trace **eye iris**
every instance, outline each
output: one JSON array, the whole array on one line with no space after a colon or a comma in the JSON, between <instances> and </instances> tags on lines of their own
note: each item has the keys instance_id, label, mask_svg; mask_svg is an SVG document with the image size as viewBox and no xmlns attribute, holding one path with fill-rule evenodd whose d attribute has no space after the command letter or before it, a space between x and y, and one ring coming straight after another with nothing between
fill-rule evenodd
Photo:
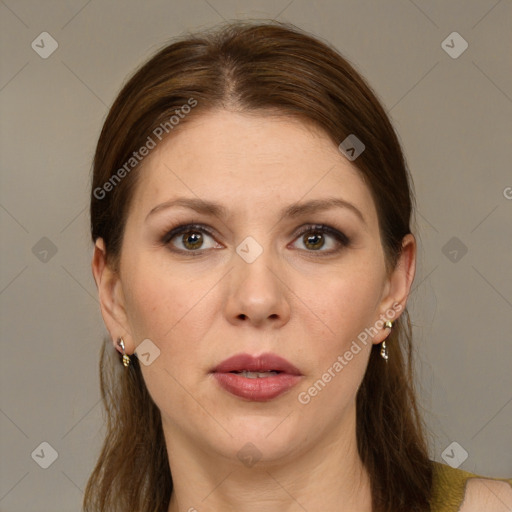
<instances>
[{"instance_id":1,"label":"eye iris","mask_svg":"<svg viewBox=\"0 0 512 512\"><path fill-rule=\"evenodd\" d=\"M190 230L182 233L182 242L185 247L191 251L199 249L203 243L203 233L199 230ZM317 231L310 231L306 234L303 235L303 242L309 249L318 250L325 244L325 240L323 231Z\"/></svg>"},{"instance_id":2,"label":"eye iris","mask_svg":"<svg viewBox=\"0 0 512 512\"><path fill-rule=\"evenodd\" d=\"M185 247L192 250L196 249L202 244L203 240L203 236L201 233L192 231L190 232L184 233L182 239Z\"/></svg>"},{"instance_id":3,"label":"eye iris","mask_svg":"<svg viewBox=\"0 0 512 512\"><path fill-rule=\"evenodd\" d=\"M304 241L306 246L313 245L314 247L312 248L317 249L322 247L324 241L323 234L319 233L315 233L317 234L309 234L304 236Z\"/></svg>"}]
</instances>

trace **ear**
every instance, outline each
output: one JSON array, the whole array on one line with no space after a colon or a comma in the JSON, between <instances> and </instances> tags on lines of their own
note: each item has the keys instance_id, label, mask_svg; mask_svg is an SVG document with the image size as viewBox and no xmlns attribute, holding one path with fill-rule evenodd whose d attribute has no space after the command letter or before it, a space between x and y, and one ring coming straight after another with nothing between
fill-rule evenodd
<instances>
[{"instance_id":1,"label":"ear","mask_svg":"<svg viewBox=\"0 0 512 512\"><path fill-rule=\"evenodd\" d=\"M105 325L111 336L114 347L122 354L122 349L117 344L118 339L122 337L125 345L125 353L132 354L135 349L125 308L125 302L122 288L122 284L118 273L111 268L107 263L107 257L105 244L102 238L98 238L96 241L91 265L94 278L98 291L101 312Z\"/></svg>"},{"instance_id":2,"label":"ear","mask_svg":"<svg viewBox=\"0 0 512 512\"><path fill-rule=\"evenodd\" d=\"M387 278L380 306L380 315L378 320L376 319L375 326L378 332L373 338L373 343L378 344L385 340L389 335L390 329L383 326L388 319L394 323L403 312L405 310L406 304L414 278L416 269L416 253L417 249L415 237L411 234L407 234L402 241L402 250L398 261L395 268Z\"/></svg>"}]
</instances>

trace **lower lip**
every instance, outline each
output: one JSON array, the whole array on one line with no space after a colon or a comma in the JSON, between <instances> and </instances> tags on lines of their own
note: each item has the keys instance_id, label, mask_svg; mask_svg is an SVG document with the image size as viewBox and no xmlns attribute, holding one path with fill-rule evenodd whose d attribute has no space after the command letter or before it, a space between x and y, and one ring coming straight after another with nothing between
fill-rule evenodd
<instances>
[{"instance_id":1,"label":"lower lip","mask_svg":"<svg viewBox=\"0 0 512 512\"><path fill-rule=\"evenodd\" d=\"M215 372L214 375L221 387L235 396L254 401L266 401L274 399L287 391L297 384L300 380L302 376L282 373L273 376L260 378L247 378L239 374L229 373L219 373Z\"/></svg>"}]
</instances>

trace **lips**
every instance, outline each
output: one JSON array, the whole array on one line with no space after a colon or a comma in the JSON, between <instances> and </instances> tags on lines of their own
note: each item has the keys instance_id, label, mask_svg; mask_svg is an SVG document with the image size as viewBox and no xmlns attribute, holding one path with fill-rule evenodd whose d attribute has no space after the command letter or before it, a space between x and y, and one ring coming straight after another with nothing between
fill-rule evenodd
<instances>
[{"instance_id":1,"label":"lips","mask_svg":"<svg viewBox=\"0 0 512 512\"><path fill-rule=\"evenodd\" d=\"M281 395L296 385L301 380L302 374L296 367L286 360L274 354L268 353L256 357L246 354L236 355L224 361L212 370L213 375L218 383L224 390L237 397L252 401L269 401Z\"/></svg>"},{"instance_id":2,"label":"lips","mask_svg":"<svg viewBox=\"0 0 512 512\"><path fill-rule=\"evenodd\" d=\"M250 372L264 372L275 371L292 375L302 375L300 371L288 361L274 354L266 353L256 357L249 354L242 354L236 355L224 361L215 368L213 372L223 373L249 371Z\"/></svg>"}]
</instances>

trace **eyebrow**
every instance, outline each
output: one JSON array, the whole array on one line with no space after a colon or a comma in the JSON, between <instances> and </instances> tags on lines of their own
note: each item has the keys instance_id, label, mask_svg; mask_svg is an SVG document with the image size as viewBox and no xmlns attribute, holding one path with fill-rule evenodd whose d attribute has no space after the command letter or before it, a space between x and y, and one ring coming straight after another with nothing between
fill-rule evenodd
<instances>
[{"instance_id":1,"label":"eyebrow","mask_svg":"<svg viewBox=\"0 0 512 512\"><path fill-rule=\"evenodd\" d=\"M329 198L311 200L306 202L293 204L282 209L280 213L280 217L291 218L295 218L302 215L314 213L334 208L343 208L351 210L366 226L366 221L360 210L353 204L340 198L334 197L327 197ZM182 207L189 208L199 213L203 214L216 216L220 218L227 218L229 211L225 206L218 203L197 198L188 198L182 197L167 201L156 206L148 213L146 220L152 215L162 210L174 207Z\"/></svg>"}]
</instances>

